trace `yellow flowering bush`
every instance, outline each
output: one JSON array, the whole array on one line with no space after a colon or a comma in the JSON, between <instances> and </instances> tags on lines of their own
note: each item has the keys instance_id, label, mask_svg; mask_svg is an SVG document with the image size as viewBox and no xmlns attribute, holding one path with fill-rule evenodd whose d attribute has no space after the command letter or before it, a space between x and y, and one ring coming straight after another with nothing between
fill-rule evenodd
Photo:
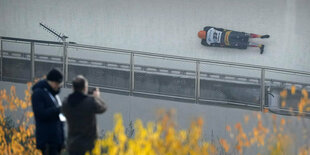
<instances>
[{"instance_id":1,"label":"yellow flowering bush","mask_svg":"<svg viewBox=\"0 0 310 155\"><path fill-rule=\"evenodd\" d=\"M281 119L277 121L277 115L273 114L271 115L270 119L273 125L272 130L264 126L262 116L269 109L265 109L264 113L258 112L253 113L257 123L250 132L246 133L241 125L246 124L250 121L250 116L244 116L243 122L238 122L231 126L227 124L226 129L229 136L228 140L220 137L216 143L204 140L202 136L202 129L203 121L201 117L192 122L191 126L186 130L177 130L173 117L174 111L164 112L166 111L161 111L159 115L160 117L157 122L149 122L145 127L140 119L136 120L134 127L135 134L133 138L126 136L125 129L123 123L122 117L119 113L114 116L115 125L113 131L108 132L104 138L97 141L94 149L92 152L88 152L87 155L106 155L124 155L147 154L172 155L176 154L181 155L187 155L230 154L243 154L245 149L257 148L264 154L278 155L281 154L290 154L294 140L294 134L284 130L288 128L286 119ZM299 112L298 117L305 115L304 111L308 112L310 111L309 107L310 103L308 97L308 93L304 88L301 92L303 96L298 104L298 108ZM301 146L296 147L300 147L297 151L299 155L310 155L310 143L308 142ZM289 92L285 90L279 93L284 100ZM303 138L308 139L309 129L305 127L304 131L305 133ZM293 86L290 93L294 96L296 92L296 88Z\"/></svg>"},{"instance_id":2,"label":"yellow flowering bush","mask_svg":"<svg viewBox=\"0 0 310 155\"><path fill-rule=\"evenodd\" d=\"M259 148L255 152L274 155L283 154L289 154L310 155L309 125L304 122L306 112L310 112L310 102L308 92L304 89L301 90L302 97L297 105L298 112L298 118L305 127L302 132L304 141L303 145L297 147L297 151L291 151L294 144L297 140L294 134L288 129L291 122L287 119L279 118L274 114L270 115L270 119L267 120L272 122L272 126L267 127L263 125L266 119L265 114L260 112L254 112L252 116L244 115L242 121L226 126L227 138L219 138L215 141L209 141L203 137L203 118L196 118L190 125L188 129L178 129L174 120L175 110L166 111L164 110L159 111L157 121L145 124L139 119L134 122L133 128L134 134L128 134L123 124L123 120L121 114L115 114L114 118L115 124L113 130L107 132L103 138L98 140L94 149L86 154L100 155L103 154L114 155L112 154L123 155L143 155L145 154L150 155L154 154L163 155L184 155L233 154L244 154L247 149ZM5 90L0 90L0 154L8 155L41 154L35 147L35 142L34 133L35 127L31 122L33 115L31 108L30 90L32 83L27 83L28 88L25 91L25 98L21 99L16 96L16 91L14 86L11 87L9 95ZM286 107L285 99L289 94L294 96L297 92L295 87L293 86L290 91L284 89L280 94L282 98L281 106ZM244 129L248 123L254 121L256 124L247 133Z\"/></svg>"},{"instance_id":3,"label":"yellow flowering bush","mask_svg":"<svg viewBox=\"0 0 310 155\"><path fill-rule=\"evenodd\" d=\"M122 118L123 117L119 114L114 115L115 125L113 132L107 132L106 137L103 139L97 141L95 148L92 152L86 154L102 155L100 154L117 155L126 155L149 154L147 155L168 154L174 155L176 154L180 155L184 154L185 155L190 154L194 155L209 154L216 154L216 150L215 146L207 142L202 141L202 130L203 120L199 118L193 122L188 130L177 130L174 122L171 118L171 114L174 111L171 111L166 114L161 116L160 120L156 123L150 121L145 127L140 119L136 120L134 126L135 134L133 138L126 136Z\"/></svg>"},{"instance_id":4,"label":"yellow flowering bush","mask_svg":"<svg viewBox=\"0 0 310 155\"><path fill-rule=\"evenodd\" d=\"M31 103L31 96L30 89L32 84L28 82L27 86L29 87L25 91L25 99L20 99L16 94L16 90L14 86L11 87L9 95L5 89L0 90L0 155L23 155L30 154L35 155L41 153L36 149L34 133L35 128L34 124L30 123L32 116L33 118L33 113L30 109Z\"/></svg>"}]
</instances>

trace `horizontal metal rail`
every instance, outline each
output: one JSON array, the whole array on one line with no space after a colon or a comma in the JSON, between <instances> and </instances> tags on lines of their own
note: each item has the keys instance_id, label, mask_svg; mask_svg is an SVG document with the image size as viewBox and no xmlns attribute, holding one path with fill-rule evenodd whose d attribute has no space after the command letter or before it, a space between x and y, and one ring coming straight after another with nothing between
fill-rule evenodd
<instances>
[{"instance_id":1,"label":"horizontal metal rail","mask_svg":"<svg viewBox=\"0 0 310 155\"><path fill-rule=\"evenodd\" d=\"M231 105L242 106L254 108L259 108L259 104L249 104L249 102L239 102L229 101L210 99L206 99L200 98L199 101L206 102L217 103Z\"/></svg>"},{"instance_id":2,"label":"horizontal metal rail","mask_svg":"<svg viewBox=\"0 0 310 155\"><path fill-rule=\"evenodd\" d=\"M131 94L147 95L178 99L183 99L192 101L196 101L196 103L204 102L221 103L228 105L235 105L263 110L265 107L265 88L271 86L279 88L290 85L297 85L298 87L310 89L310 83L303 82L290 81L267 78L265 77L265 73L273 72L288 75L300 75L304 77L310 78L310 72L265 66L240 63L206 59L188 57L155 53L140 51L128 50L113 48L80 44L77 44L73 42L57 42L40 40L6 37L0 37L0 43L11 42L31 45L31 52L27 53L4 50L1 43L1 63L3 63L4 58L25 60L33 62L31 70L33 74L35 61L40 62L48 62L62 64L65 76L65 83L70 86L69 80L67 82L68 70L68 66L71 65L87 66L126 71L130 72L129 89L105 86L98 86L103 89L122 92ZM175 94L170 95L153 92L143 92L135 90L135 75L140 73L149 73L157 75L172 76L176 76L184 78L190 78L195 80L195 96L191 97L185 97ZM240 101L240 102L206 99L200 97L200 84L201 80L207 80L219 82L227 82L235 84L245 84L255 86L255 88L260 87L260 103L253 104ZM115 62L95 60L89 60L81 58L75 58L67 56L69 48L77 49L81 49L89 51L128 55L128 63ZM192 70L177 69L172 67L164 67L135 64L134 58L135 56L144 57L150 57L158 59L178 61L181 62L190 62L196 65ZM252 77L240 75L235 75L202 71L201 71L199 66L197 67L197 62L200 65L211 64L217 66L240 68L258 71L261 75L257 77ZM35 45L44 45L54 47L62 47L63 56L55 56L40 54L35 54ZM3 75L3 66L1 65L1 77L8 78ZM96 84L91 85L95 86Z\"/></svg>"},{"instance_id":3,"label":"horizontal metal rail","mask_svg":"<svg viewBox=\"0 0 310 155\"><path fill-rule=\"evenodd\" d=\"M109 69L114 69L118 70L129 71L131 64L106 61L92 60L77 58L69 58L69 65L77 65L82 66L97 67ZM235 75L224 74L220 73L204 72L200 72L200 76L202 80L214 80L224 82L240 82L246 84L259 84L260 78L251 77ZM188 76L194 78L196 74L194 70L183 70L170 68L150 66L140 65L135 65L134 69L136 72L141 73L145 72L146 73L153 73L163 75L167 75ZM35 61L42 62L48 62L62 64L63 58L62 56L58 56L39 54L35 54ZM31 54L29 53L10 51L3 51L3 55L4 57L28 60L30 61ZM288 81L273 79L265 79L265 82L269 82L273 86L279 86L287 84L290 85L301 85L304 87L310 86L310 83L305 83ZM277 82L280 85L276 85Z\"/></svg>"},{"instance_id":4,"label":"horizontal metal rail","mask_svg":"<svg viewBox=\"0 0 310 155\"><path fill-rule=\"evenodd\" d=\"M271 112L279 114L280 112L282 115L297 116L303 116L310 117L310 112L301 112L295 109L291 110L282 108L275 108L265 107L265 109L267 109Z\"/></svg>"},{"instance_id":5,"label":"horizontal metal rail","mask_svg":"<svg viewBox=\"0 0 310 155\"><path fill-rule=\"evenodd\" d=\"M217 60L204 59L187 57L172 55L154 53L141 51L128 50L122 49L112 48L82 44L70 43L70 41L68 47L82 48L100 50L110 51L114 52L130 54L133 53L136 55L152 56L157 57L168 58L173 59L190 61L194 62L199 61L202 63L211 63L230 66L241 67L257 69L264 69L272 71L288 72L291 73L305 75L309 75L310 77L310 72L293 70L266 66L248 64L232 62L221 61ZM25 39L21 38L5 37L0 37L0 39L5 40L11 40L29 42L33 42L49 44L63 45L63 43L61 42L46 41L42 40Z\"/></svg>"},{"instance_id":6,"label":"horizontal metal rail","mask_svg":"<svg viewBox=\"0 0 310 155\"><path fill-rule=\"evenodd\" d=\"M146 92L138 91L134 90L133 93L135 94L146 95L153 96L166 97L164 98L179 99L184 100L195 101L195 97L194 96L192 97L179 96L173 95L159 94L161 93Z\"/></svg>"},{"instance_id":7,"label":"horizontal metal rail","mask_svg":"<svg viewBox=\"0 0 310 155\"><path fill-rule=\"evenodd\" d=\"M0 36L0 39L5 40L13 41L26 42L33 42L37 43L50 44L59 45L63 45L63 42L47 41L43 40L27 39L22 38L6 37ZM68 43L75 44L75 42L74 42L70 42Z\"/></svg>"},{"instance_id":8,"label":"horizontal metal rail","mask_svg":"<svg viewBox=\"0 0 310 155\"><path fill-rule=\"evenodd\" d=\"M194 61L200 61L201 63L205 62L206 63L211 63L225 65L232 66L249 68L258 69L264 69L273 71L288 72L296 74L300 74L309 75L310 77L310 72L300 71L293 70L280 68L264 66L247 64L241 63L230 62L214 60L204 59L194 58L179 56L163 54L154 53L138 51L134 51L121 49L111 48L96 46L87 45L79 44L70 44L68 45L74 47L87 48L101 50L113 51L118 52L126 53L128 54L133 52L136 55L141 55L158 57L174 59L190 61L196 62Z\"/></svg>"}]
</instances>

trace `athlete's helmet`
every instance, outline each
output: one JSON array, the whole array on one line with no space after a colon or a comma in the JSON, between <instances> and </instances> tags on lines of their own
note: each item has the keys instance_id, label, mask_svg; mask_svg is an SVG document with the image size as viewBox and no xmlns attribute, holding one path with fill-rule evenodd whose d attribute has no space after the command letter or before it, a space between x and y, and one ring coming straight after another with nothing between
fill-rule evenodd
<instances>
[{"instance_id":1,"label":"athlete's helmet","mask_svg":"<svg viewBox=\"0 0 310 155\"><path fill-rule=\"evenodd\" d=\"M202 39L205 39L206 37L206 31L199 31L198 33L198 37Z\"/></svg>"}]
</instances>

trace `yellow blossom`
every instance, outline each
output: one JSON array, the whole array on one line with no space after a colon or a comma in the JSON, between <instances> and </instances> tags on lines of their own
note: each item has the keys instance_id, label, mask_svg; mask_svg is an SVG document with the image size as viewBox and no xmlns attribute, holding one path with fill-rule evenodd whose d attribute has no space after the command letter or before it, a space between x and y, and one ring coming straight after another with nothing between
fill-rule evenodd
<instances>
[{"instance_id":1,"label":"yellow blossom","mask_svg":"<svg viewBox=\"0 0 310 155\"><path fill-rule=\"evenodd\" d=\"M296 91L296 86L292 85L291 88L291 94L294 95L295 95Z\"/></svg>"}]
</instances>

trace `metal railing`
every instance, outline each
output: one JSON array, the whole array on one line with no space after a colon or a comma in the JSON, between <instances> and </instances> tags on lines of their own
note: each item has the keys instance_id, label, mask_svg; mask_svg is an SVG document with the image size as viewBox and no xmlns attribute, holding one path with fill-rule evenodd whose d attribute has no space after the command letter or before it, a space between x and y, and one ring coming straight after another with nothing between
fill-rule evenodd
<instances>
[{"instance_id":1,"label":"metal railing","mask_svg":"<svg viewBox=\"0 0 310 155\"><path fill-rule=\"evenodd\" d=\"M9 52L3 49L4 47L3 42L26 43L30 44L29 54L25 54L19 53L21 57L30 58L31 63L31 80L35 80L35 65L36 59L40 59L40 55L35 51L36 44L46 44L52 46L62 46L63 57L46 58L52 60L61 61L64 78L65 87L69 85L68 74L68 68L69 64L74 62L78 64L83 61L86 63L97 64L100 66L106 67L110 64L114 64L114 67L121 69L127 69L129 72L128 90L121 89L120 91L128 92L129 95L142 94L154 95L175 98L181 98L194 101L195 103L199 103L204 100L207 101L211 101L217 103L224 103L239 104L234 102L206 99L201 99L201 82L202 78L222 79L226 80L229 78L233 81L240 81L254 83L260 86L260 103L258 107L260 111L263 111L266 106L266 84L269 83L277 82L283 85L292 85L297 84L306 89L310 90L310 82L305 82L275 79L266 76L266 72L281 72L281 74L294 74L297 76L301 76L310 81L310 72L299 71L287 69L263 66L239 63L221 61L204 59L185 57L170 55L145 52L103 47L78 44L67 42L56 42L37 40L26 39L6 37L0 37L1 45L0 43L1 53L1 76L0 80L3 80L4 68L3 63L4 53L7 56L15 52L15 55L18 55L18 52L14 51ZM147 92L136 91L135 86L135 72L148 72L149 69L156 73L186 75L194 76L195 83L194 86L194 97L184 97L175 95L163 94L159 94ZM117 53L129 55L129 64L125 63L115 63L106 61L94 60L92 62L88 62L88 60L69 57L68 48L92 50L99 52ZM189 62L195 64L195 68L193 70L179 69L172 69L168 67L159 67L140 65L136 63L136 59L140 56L154 57L162 59L170 59ZM236 75L232 75L224 73L215 73L203 71L201 69L203 63L218 65L222 65L234 68L245 68L249 70L256 70L260 73L260 77L252 77ZM111 89L116 90L119 88L110 88L106 87L105 89Z\"/></svg>"}]
</instances>

